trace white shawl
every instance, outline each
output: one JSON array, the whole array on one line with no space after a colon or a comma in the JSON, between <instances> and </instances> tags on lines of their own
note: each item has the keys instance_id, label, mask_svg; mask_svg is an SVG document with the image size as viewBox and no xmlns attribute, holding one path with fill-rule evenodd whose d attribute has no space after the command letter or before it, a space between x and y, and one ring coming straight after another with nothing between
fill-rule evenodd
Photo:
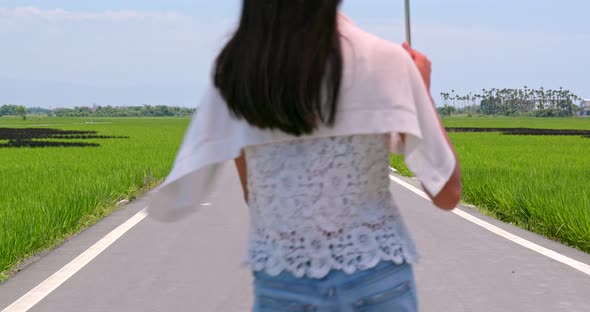
<instances>
[{"instance_id":1,"label":"white shawl","mask_svg":"<svg viewBox=\"0 0 590 312\"><path fill-rule=\"evenodd\" d=\"M211 192L221 164L238 157L244 147L283 141L321 137L379 133L392 133L392 152L403 154L407 165L421 182L430 194L437 195L449 179L455 167L455 159L440 129L436 113L419 72L407 52L399 46L362 31L343 16L339 24L342 40L344 63L343 82L335 125L331 127L322 127L312 135L297 138L281 132L263 130L250 126L247 122L233 118L215 86L210 86L188 129L172 170L164 183L157 188L151 196L148 210L151 216L163 221L176 221L197 210ZM405 144L399 142L399 133L406 133Z\"/></svg>"}]
</instances>

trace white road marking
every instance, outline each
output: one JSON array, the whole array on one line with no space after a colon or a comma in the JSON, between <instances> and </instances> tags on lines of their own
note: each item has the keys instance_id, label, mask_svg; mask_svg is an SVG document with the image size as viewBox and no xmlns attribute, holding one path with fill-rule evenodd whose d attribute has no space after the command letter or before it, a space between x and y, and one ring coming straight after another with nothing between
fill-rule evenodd
<instances>
[{"instance_id":1,"label":"white road marking","mask_svg":"<svg viewBox=\"0 0 590 312\"><path fill-rule=\"evenodd\" d=\"M148 215L145 208L108 234L69 263L19 299L1 312L23 312L27 311L33 307L62 284L70 278L100 254L132 228L144 219Z\"/></svg>"},{"instance_id":2,"label":"white road marking","mask_svg":"<svg viewBox=\"0 0 590 312\"><path fill-rule=\"evenodd\" d=\"M453 213L481 227L524 247L557 261L569 266L590 276L590 265L578 261L546 248L508 232L487 222L473 216L459 209L454 209ZM419 196L431 201L428 195L423 191L390 174L390 179L406 188Z\"/></svg>"},{"instance_id":3,"label":"white road marking","mask_svg":"<svg viewBox=\"0 0 590 312\"><path fill-rule=\"evenodd\" d=\"M44 281L0 312L25 312L29 310L42 300L94 259L132 228L143 220L148 215L145 208L108 234L80 255ZM475 217L459 209L452 211L457 215L494 233L529 249L569 266L590 276L590 266L546 248L510 233L491 224ZM431 201L427 194L421 190L390 174L390 179L406 188L419 196Z\"/></svg>"},{"instance_id":4,"label":"white road marking","mask_svg":"<svg viewBox=\"0 0 590 312\"><path fill-rule=\"evenodd\" d=\"M430 197L423 191L400 179L392 175L390 175L390 179L395 182L399 184L413 192L423 198L429 201L431 201Z\"/></svg>"}]
</instances>

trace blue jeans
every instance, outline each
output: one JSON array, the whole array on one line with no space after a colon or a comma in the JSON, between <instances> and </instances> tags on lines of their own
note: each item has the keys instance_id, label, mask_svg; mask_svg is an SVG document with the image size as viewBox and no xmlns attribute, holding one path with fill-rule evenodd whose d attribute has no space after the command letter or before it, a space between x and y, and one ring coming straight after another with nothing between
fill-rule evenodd
<instances>
[{"instance_id":1,"label":"blue jeans","mask_svg":"<svg viewBox=\"0 0 590 312\"><path fill-rule=\"evenodd\" d=\"M383 261L374 268L349 275L341 271L332 271L323 279L297 278L290 273L284 272L274 278L263 272L254 272L255 301L253 312L302 312L306 311L323 312L414 312L418 311L415 284L412 266L408 264L397 265L392 262Z\"/></svg>"}]
</instances>

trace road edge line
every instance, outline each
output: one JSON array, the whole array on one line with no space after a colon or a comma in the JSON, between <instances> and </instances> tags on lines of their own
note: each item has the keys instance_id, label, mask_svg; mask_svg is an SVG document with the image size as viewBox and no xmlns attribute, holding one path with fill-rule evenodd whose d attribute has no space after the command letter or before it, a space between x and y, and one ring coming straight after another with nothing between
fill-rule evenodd
<instances>
[{"instance_id":1,"label":"road edge line","mask_svg":"<svg viewBox=\"0 0 590 312\"><path fill-rule=\"evenodd\" d=\"M493 233L524 247L561 263L569 266L585 274L590 275L590 265L584 263L571 258L527 240L480 219L456 207L452 212L457 215ZM431 200L425 192L404 181L401 179L390 174L390 179L421 197L431 202Z\"/></svg>"},{"instance_id":2,"label":"road edge line","mask_svg":"<svg viewBox=\"0 0 590 312\"><path fill-rule=\"evenodd\" d=\"M2 312L25 312L32 308L94 259L132 228L148 216L148 214L145 208L109 233L73 260L67 264L58 271L46 279L34 288L14 302L9 306L2 310Z\"/></svg>"}]
</instances>

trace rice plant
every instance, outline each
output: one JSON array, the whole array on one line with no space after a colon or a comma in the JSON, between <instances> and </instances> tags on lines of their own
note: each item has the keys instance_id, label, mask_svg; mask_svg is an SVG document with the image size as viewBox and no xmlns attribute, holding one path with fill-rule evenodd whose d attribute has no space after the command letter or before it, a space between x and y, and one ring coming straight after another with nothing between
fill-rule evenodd
<instances>
[{"instance_id":1,"label":"rice plant","mask_svg":"<svg viewBox=\"0 0 590 312\"><path fill-rule=\"evenodd\" d=\"M2 117L0 121L0 128L24 129L28 128L47 129L59 129L63 133L91 132L90 136L63 138L65 137L33 138L33 142L40 140L57 143L82 143L80 146L36 144L0 148L0 280L7 277L10 271L22 260L40 251L53 246L104 217L114 210L117 202L123 199L130 199L154 186L166 176L171 168L176 153L190 119L123 119L119 118L92 120L69 118L52 118L24 121ZM0 138L0 145L7 144L9 140ZM51 131L40 131L47 134Z\"/></svg>"},{"instance_id":2,"label":"rice plant","mask_svg":"<svg viewBox=\"0 0 590 312\"><path fill-rule=\"evenodd\" d=\"M463 173L463 201L478 206L487 214L590 253L590 166L588 160L590 153L590 139L582 136L535 136L507 135L499 133L451 133L450 136L459 156ZM444 121L446 126L459 127L519 127L565 129L590 129L590 119L526 119L504 118L497 119L485 118L451 118ZM403 163L403 159L398 156L392 156L391 162L402 174L411 175Z\"/></svg>"}]
</instances>

